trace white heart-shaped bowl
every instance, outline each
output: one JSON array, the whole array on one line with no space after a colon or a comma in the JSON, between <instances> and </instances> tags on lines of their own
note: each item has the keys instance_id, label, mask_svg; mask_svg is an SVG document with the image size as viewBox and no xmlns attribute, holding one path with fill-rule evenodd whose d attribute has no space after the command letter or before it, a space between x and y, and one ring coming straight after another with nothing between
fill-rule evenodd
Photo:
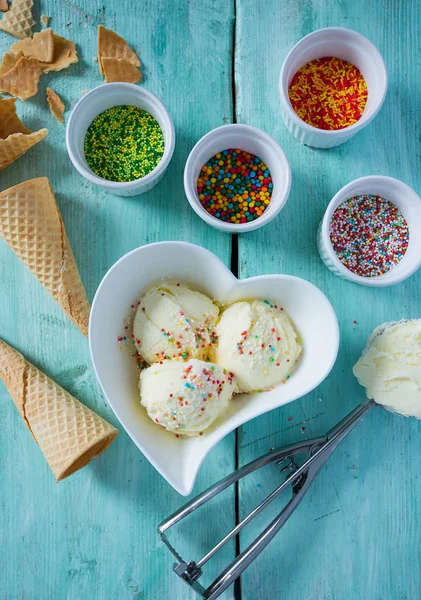
<instances>
[{"instance_id":1,"label":"white heart-shaped bowl","mask_svg":"<svg viewBox=\"0 0 421 600\"><path fill-rule=\"evenodd\" d=\"M120 258L104 277L96 293L92 306L89 330L90 352L96 376L109 403L124 428L141 451L166 480L181 494L190 495L200 466L208 452L228 433L251 419L303 396L320 384L330 372L336 359L339 345L339 327L333 307L323 293L314 285L300 278L286 275L268 275L239 281L216 256L202 247L183 242L160 242L138 248ZM303 351L296 370L288 381L268 392L236 395L221 419L199 437L179 438L153 423L140 403L138 385L139 371L127 352L121 351L117 339L121 334L125 317L130 306L137 303L141 293L153 283L163 278L172 278L188 284L224 305L243 299L267 299L280 303L293 322L302 342Z\"/></svg>"}]
</instances>

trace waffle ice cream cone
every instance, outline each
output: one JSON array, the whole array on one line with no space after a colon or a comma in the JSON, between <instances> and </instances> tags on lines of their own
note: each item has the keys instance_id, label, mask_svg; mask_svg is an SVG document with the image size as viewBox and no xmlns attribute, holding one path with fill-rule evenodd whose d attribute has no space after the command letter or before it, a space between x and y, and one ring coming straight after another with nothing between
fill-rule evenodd
<instances>
[{"instance_id":1,"label":"waffle ice cream cone","mask_svg":"<svg viewBox=\"0 0 421 600\"><path fill-rule=\"evenodd\" d=\"M0 193L0 234L16 254L33 273L86 337L88 334L88 327L90 307L78 270L55 198L47 177L40 177L17 185Z\"/></svg>"},{"instance_id":2,"label":"waffle ice cream cone","mask_svg":"<svg viewBox=\"0 0 421 600\"><path fill-rule=\"evenodd\" d=\"M104 451L114 440L118 434L118 430L76 399L24 358L21 354L0 339L0 375L26 425L43 453L57 481L64 479L89 463L91 459Z\"/></svg>"}]
</instances>

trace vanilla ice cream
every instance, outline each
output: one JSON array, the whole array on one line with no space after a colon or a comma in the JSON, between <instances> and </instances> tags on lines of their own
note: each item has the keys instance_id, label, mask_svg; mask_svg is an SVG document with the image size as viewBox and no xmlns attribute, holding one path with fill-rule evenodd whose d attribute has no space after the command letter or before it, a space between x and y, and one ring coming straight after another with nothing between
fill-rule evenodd
<instances>
[{"instance_id":1,"label":"vanilla ice cream","mask_svg":"<svg viewBox=\"0 0 421 600\"><path fill-rule=\"evenodd\" d=\"M224 311L216 328L218 342L215 347L213 356L215 362L222 365L234 373L240 391L247 392L258 390L267 390L280 383L285 383L293 371L302 349L297 339L297 335L291 322L282 310L266 301L256 301L250 302L244 301L233 304Z\"/></svg>"},{"instance_id":2,"label":"vanilla ice cream","mask_svg":"<svg viewBox=\"0 0 421 600\"><path fill-rule=\"evenodd\" d=\"M366 388L367 397L403 415L421 418L421 319L415 319L384 324L376 328L368 339L367 345L353 370L360 384Z\"/></svg>"},{"instance_id":3,"label":"vanilla ice cream","mask_svg":"<svg viewBox=\"0 0 421 600\"><path fill-rule=\"evenodd\" d=\"M156 284L147 291L142 298L136 312L133 329L134 341L140 355L150 364L169 357L184 360L191 358L207 358L209 353L209 346L216 341L214 330L219 312L218 307L206 296L175 281L163 281Z\"/></svg>"},{"instance_id":4,"label":"vanilla ice cream","mask_svg":"<svg viewBox=\"0 0 421 600\"><path fill-rule=\"evenodd\" d=\"M140 389L141 403L146 409L150 418L158 424L175 433L191 436L198 435L215 421L227 407L237 388L234 376L221 366L195 359L186 362L173 360L155 364L142 371L140 377Z\"/></svg>"}]
</instances>

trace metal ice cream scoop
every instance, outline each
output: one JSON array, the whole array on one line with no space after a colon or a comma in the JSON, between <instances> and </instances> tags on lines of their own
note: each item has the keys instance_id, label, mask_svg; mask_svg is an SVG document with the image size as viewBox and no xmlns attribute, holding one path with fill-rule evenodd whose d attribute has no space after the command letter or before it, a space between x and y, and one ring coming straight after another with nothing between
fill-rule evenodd
<instances>
[{"instance_id":1,"label":"metal ice cream scoop","mask_svg":"<svg viewBox=\"0 0 421 600\"><path fill-rule=\"evenodd\" d=\"M376 405L375 400L365 400L323 436L292 444L271 452L253 461L226 477L197 496L183 507L160 524L158 530L162 540L177 559L173 569L178 576L203 599L214 600L224 592L256 558L280 530L298 506L314 480L340 442L369 410ZM273 462L281 464L281 473L288 473L284 481L277 488L210 550L200 560L185 561L171 544L167 536L168 530L227 488L249 474ZM292 497L277 516L248 547L233 560L206 589L200 582L204 565L228 542L233 538L258 514L285 490L290 485L292 489ZM300 467L296 461L301 455Z\"/></svg>"}]
</instances>

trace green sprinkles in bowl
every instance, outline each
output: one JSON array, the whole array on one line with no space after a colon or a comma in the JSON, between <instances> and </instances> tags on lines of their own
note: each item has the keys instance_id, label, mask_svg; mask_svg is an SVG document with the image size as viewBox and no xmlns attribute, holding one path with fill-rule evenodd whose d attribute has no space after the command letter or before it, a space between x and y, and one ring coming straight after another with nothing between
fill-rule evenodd
<instances>
[{"instance_id":1,"label":"green sprinkles in bowl","mask_svg":"<svg viewBox=\"0 0 421 600\"><path fill-rule=\"evenodd\" d=\"M164 152L164 138L163 133L157 121L147 111L134 106L120 105L106 110L95 117L87 131L84 142L84 150L86 161L93 172L100 177L110 181L121 182L129 182L144 177L154 169L160 161Z\"/></svg>"}]
</instances>

